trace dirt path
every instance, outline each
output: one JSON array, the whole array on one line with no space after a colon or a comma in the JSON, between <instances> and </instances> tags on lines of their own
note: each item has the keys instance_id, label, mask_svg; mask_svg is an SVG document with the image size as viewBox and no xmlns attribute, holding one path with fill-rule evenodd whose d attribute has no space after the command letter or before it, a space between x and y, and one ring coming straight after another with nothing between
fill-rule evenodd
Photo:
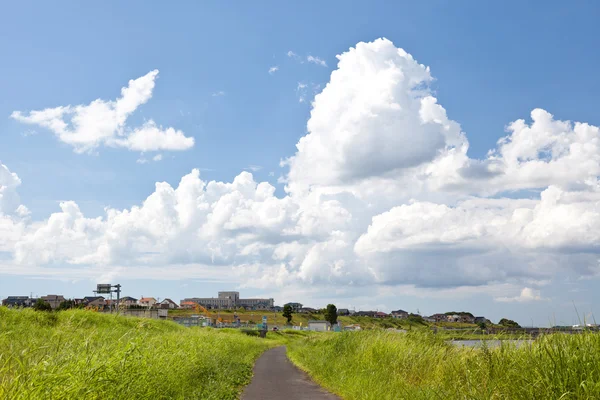
<instances>
[{"instance_id":1,"label":"dirt path","mask_svg":"<svg viewBox=\"0 0 600 400\"><path fill-rule=\"evenodd\" d=\"M315 383L302 371L297 368L287 359L285 346L267 350L257 361L254 367L254 376L250 384L246 388L241 397L241 400L340 400L338 397L326 391Z\"/></svg>"}]
</instances>

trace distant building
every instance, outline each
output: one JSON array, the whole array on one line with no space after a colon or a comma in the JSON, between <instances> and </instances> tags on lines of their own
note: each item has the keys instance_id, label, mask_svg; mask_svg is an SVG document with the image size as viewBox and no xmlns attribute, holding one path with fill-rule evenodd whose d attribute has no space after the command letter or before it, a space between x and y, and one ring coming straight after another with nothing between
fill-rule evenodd
<instances>
[{"instance_id":1,"label":"distant building","mask_svg":"<svg viewBox=\"0 0 600 400\"><path fill-rule=\"evenodd\" d=\"M42 296L41 299L45 302L49 304L53 310L58 308L60 304L61 303L65 301L65 298L61 295L48 295L46 296Z\"/></svg>"},{"instance_id":2,"label":"distant building","mask_svg":"<svg viewBox=\"0 0 600 400\"><path fill-rule=\"evenodd\" d=\"M354 313L354 316L371 317L375 317L377 313L376 311L358 311Z\"/></svg>"},{"instance_id":3,"label":"distant building","mask_svg":"<svg viewBox=\"0 0 600 400\"><path fill-rule=\"evenodd\" d=\"M132 306L137 305L138 300L134 298L129 296L126 296L120 299L120 306L126 308Z\"/></svg>"},{"instance_id":4,"label":"distant building","mask_svg":"<svg viewBox=\"0 0 600 400\"><path fill-rule=\"evenodd\" d=\"M387 318L389 315L387 313L378 311L378 312L375 313L374 317L377 318Z\"/></svg>"},{"instance_id":5,"label":"distant building","mask_svg":"<svg viewBox=\"0 0 600 400\"><path fill-rule=\"evenodd\" d=\"M164 309L176 309L180 307L175 302L168 298L166 298L159 303L159 308Z\"/></svg>"},{"instance_id":6,"label":"distant building","mask_svg":"<svg viewBox=\"0 0 600 400\"><path fill-rule=\"evenodd\" d=\"M153 307L157 304L157 300L155 298L151 297L142 297L139 301L138 303L143 306L148 308L152 308Z\"/></svg>"},{"instance_id":7,"label":"distant building","mask_svg":"<svg viewBox=\"0 0 600 400\"><path fill-rule=\"evenodd\" d=\"M89 297L84 297L82 303L87 307L97 307L101 309L106 305L106 302L104 297L100 296L87 296Z\"/></svg>"},{"instance_id":8,"label":"distant building","mask_svg":"<svg viewBox=\"0 0 600 400\"><path fill-rule=\"evenodd\" d=\"M450 322L461 322L461 316L456 314L452 314L447 316L447 321Z\"/></svg>"},{"instance_id":9,"label":"distant building","mask_svg":"<svg viewBox=\"0 0 600 400\"><path fill-rule=\"evenodd\" d=\"M224 292L218 292L218 298L186 298L179 303L188 302L193 302L202 306L208 309L234 309L243 307L244 308L252 310L271 310L274 306L274 298L242 299L239 296L239 292L231 291Z\"/></svg>"},{"instance_id":10,"label":"distant building","mask_svg":"<svg viewBox=\"0 0 600 400\"><path fill-rule=\"evenodd\" d=\"M2 300L2 305L8 307L30 307L38 300L35 298L31 298L28 296L8 296L6 299Z\"/></svg>"},{"instance_id":11,"label":"distant building","mask_svg":"<svg viewBox=\"0 0 600 400\"><path fill-rule=\"evenodd\" d=\"M323 332L326 331L331 330L331 325L328 321L320 320L310 320L312 321L308 321L308 330L311 331Z\"/></svg>"},{"instance_id":12,"label":"distant building","mask_svg":"<svg viewBox=\"0 0 600 400\"><path fill-rule=\"evenodd\" d=\"M348 325L343 327L343 330L348 331L356 331L361 330L361 328L359 324L354 324L352 325Z\"/></svg>"},{"instance_id":13,"label":"distant building","mask_svg":"<svg viewBox=\"0 0 600 400\"><path fill-rule=\"evenodd\" d=\"M292 308L292 312L295 313L299 313L303 306L301 303L292 302L284 304L284 307L288 305Z\"/></svg>"},{"instance_id":14,"label":"distant building","mask_svg":"<svg viewBox=\"0 0 600 400\"><path fill-rule=\"evenodd\" d=\"M449 322L448 317L446 314L442 314L438 313L439 314L434 314L429 317L431 319L435 322Z\"/></svg>"},{"instance_id":15,"label":"distant building","mask_svg":"<svg viewBox=\"0 0 600 400\"><path fill-rule=\"evenodd\" d=\"M344 308L341 308L337 310L337 315L340 316L345 316L350 315L350 311L349 310Z\"/></svg>"},{"instance_id":16,"label":"distant building","mask_svg":"<svg viewBox=\"0 0 600 400\"><path fill-rule=\"evenodd\" d=\"M317 311L316 309L309 307L302 307L299 311L299 313L316 313Z\"/></svg>"},{"instance_id":17,"label":"distant building","mask_svg":"<svg viewBox=\"0 0 600 400\"><path fill-rule=\"evenodd\" d=\"M403 310L396 310L398 311L393 311L391 312L391 316L392 318L401 319L407 319L409 315L409 313Z\"/></svg>"},{"instance_id":18,"label":"distant building","mask_svg":"<svg viewBox=\"0 0 600 400\"><path fill-rule=\"evenodd\" d=\"M475 317L469 314L462 314L461 316L460 314L459 322L468 323L475 323Z\"/></svg>"},{"instance_id":19,"label":"distant building","mask_svg":"<svg viewBox=\"0 0 600 400\"><path fill-rule=\"evenodd\" d=\"M195 307L198 303L197 303L193 301L181 301L180 304L180 308L185 309L194 309Z\"/></svg>"}]
</instances>

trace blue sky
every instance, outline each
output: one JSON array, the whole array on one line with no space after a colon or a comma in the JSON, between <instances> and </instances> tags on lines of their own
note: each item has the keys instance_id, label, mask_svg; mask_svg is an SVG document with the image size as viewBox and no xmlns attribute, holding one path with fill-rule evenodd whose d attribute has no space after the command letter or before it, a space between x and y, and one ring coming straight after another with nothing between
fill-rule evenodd
<instances>
[{"instance_id":1,"label":"blue sky","mask_svg":"<svg viewBox=\"0 0 600 400\"><path fill-rule=\"evenodd\" d=\"M79 3L14 2L6 5L0 19L0 116L0 162L20 178L19 201L31 211L28 224L43 223L66 200L75 201L86 218L105 217L105 207L122 210L139 204L155 190L155 183L164 181L175 187L181 178L197 167L203 180L230 182L245 169L251 171L256 182L270 182L279 198L287 196L279 177L287 177L288 169L279 162L295 154L297 140L306 135L313 97L324 89L337 65L337 56L358 44L385 37L431 68L430 92L468 137L470 159L484 159L512 120L528 119L533 108L546 109L557 120L581 121L600 126L597 69L599 55L595 27L600 7L593 2L512 2L481 3L415 2L391 3L337 2L292 5L273 2L227 4L187 2L155 4L134 1L83 5ZM292 287L249 284L240 291L253 295L279 295L296 292L300 301L310 304L322 301L303 291L308 286L319 288L324 300L338 301L341 306L367 306L432 313L446 308L477 309L477 313L544 324L552 317L572 323L574 300L587 314L599 298L587 291L596 284L592 278L559 271L537 279L538 302L499 302L483 290L459 295L459 288L444 298L417 297L398 286L397 278L347 292L332 294L349 282L326 278L322 283L305 277ZM126 122L135 128L151 118L162 127L174 127L196 140L192 149L181 151L141 152L101 145L92 153L79 154L44 127L27 124L10 117L12 113L117 99L123 86L155 69L160 70L151 98L135 110ZM218 271L225 276L220 284L197 277L188 281L138 280L121 276L134 293L176 298L190 295L206 295L243 284L249 275L226 277L235 262ZM77 278L68 273L52 275L53 279L35 279L12 268L10 273L0 271L0 295L59 291L69 296L89 294L94 278ZM487 196L539 199L543 187L514 186ZM511 281L495 278L486 285L509 285L518 291L533 284L513 277ZM11 250L4 252L8 264L26 269L26 265L14 262ZM55 257L50 269L70 264L68 260ZM162 161L139 163L140 159L148 160L161 153ZM326 66L308 61L308 56L318 57ZM454 206L458 200L453 197L442 202ZM565 287L565 279L577 282ZM423 282L400 281L421 286Z\"/></svg>"}]
</instances>

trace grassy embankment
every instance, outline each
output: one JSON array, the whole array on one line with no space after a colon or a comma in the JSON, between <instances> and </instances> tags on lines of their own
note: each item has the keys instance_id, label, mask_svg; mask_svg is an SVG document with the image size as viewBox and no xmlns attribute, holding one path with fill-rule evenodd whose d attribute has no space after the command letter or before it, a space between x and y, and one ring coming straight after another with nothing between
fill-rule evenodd
<instances>
[{"instance_id":1,"label":"grassy embankment","mask_svg":"<svg viewBox=\"0 0 600 400\"><path fill-rule=\"evenodd\" d=\"M419 332L401 334L383 331L365 331L316 335L288 346L288 354L293 362L311 374L316 381L346 399L572 399L600 399L600 334L586 333L575 335L555 334L539 338L530 345L517 346L508 343L494 349L476 349L457 347L448 344L442 336Z\"/></svg>"},{"instance_id":2,"label":"grassy embankment","mask_svg":"<svg viewBox=\"0 0 600 400\"><path fill-rule=\"evenodd\" d=\"M220 318L225 322L233 322L233 317L235 313L240 319L242 323L260 323L262 320L262 316L267 316L269 325L275 325L282 326L286 325L286 318L282 316L282 312L256 311L239 311L223 310L217 311L209 310L210 317L214 319ZM384 328L413 329L428 327L424 324L412 323L406 320L387 318L382 319L378 318L345 316L341 316L337 319L345 326L353 324L359 324L363 329ZM292 325L301 325L306 327L309 320L324 320L324 315L320 314L312 314L301 313L293 315ZM193 310L169 310L169 318L174 318L188 316L198 313ZM475 324L458 324L457 326L464 327L477 328ZM199 314L204 315L204 313Z\"/></svg>"},{"instance_id":3,"label":"grassy embankment","mask_svg":"<svg viewBox=\"0 0 600 400\"><path fill-rule=\"evenodd\" d=\"M438 328L438 334L443 336L447 340L461 340L474 339L478 340L495 339L523 339L523 334L507 333L496 333L492 335L485 335L476 324L461 323L457 322L419 323L412 322L405 319L341 316L337 319L345 326L359 324L362 329L386 329L391 328L409 330L431 330L432 326ZM226 323L231 323L234 319L234 314L238 316L243 324L248 323L253 324L260 323L263 315L268 317L268 325L286 326L286 320L281 313L254 311L239 311L223 310L217 311L209 310L208 315L215 320L219 318ZM309 320L324 320L324 314L302 314L293 314L292 324L297 326L301 325L306 327ZM193 310L169 310L169 319L198 314ZM502 328L496 324L491 327Z\"/></svg>"},{"instance_id":4,"label":"grassy embankment","mask_svg":"<svg viewBox=\"0 0 600 400\"><path fill-rule=\"evenodd\" d=\"M0 399L234 399L251 378L254 361L265 349L285 341L286 334L270 334L266 340L248 336L236 330L219 330L182 327L172 322L105 315L88 311L36 312L30 309L12 310L0 307Z\"/></svg>"}]
</instances>

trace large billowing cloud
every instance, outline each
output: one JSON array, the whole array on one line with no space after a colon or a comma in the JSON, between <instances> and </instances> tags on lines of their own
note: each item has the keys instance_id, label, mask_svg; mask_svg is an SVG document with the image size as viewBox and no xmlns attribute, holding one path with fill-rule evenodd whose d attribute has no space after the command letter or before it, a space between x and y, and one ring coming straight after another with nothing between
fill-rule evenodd
<instances>
[{"instance_id":1,"label":"large billowing cloud","mask_svg":"<svg viewBox=\"0 0 600 400\"><path fill-rule=\"evenodd\" d=\"M510 283L526 289L513 301L531 301L544 299L535 285L561 273L579 277L600 275L598 260L600 232L600 132L598 126L555 120L550 113L539 109L531 111L531 121L519 120L508 124L507 133L483 160L468 157L468 139L458 123L450 119L427 85L433 80L429 69L387 40L362 43L338 56L339 63L326 87L314 100L306 134L297 144L297 152L287 159L286 196L276 198L274 186L256 181L250 173L242 172L230 183L203 181L197 169L182 178L176 188L162 181L141 205L122 210L108 209L103 218L86 218L74 202L61 202L61 210L42 222L26 223L10 248L18 265L117 265L121 266L194 265L230 271L251 286L258 287L325 285L347 285L351 287L409 285L432 288L483 287ZM129 84L133 94L122 92L126 103L109 105L118 122L149 98L154 80L147 75L144 82ZM96 130L90 143L111 143L143 151L155 149L132 134L121 138L110 130ZM60 124L63 109L53 109L43 118L30 114L70 140L74 132ZM18 177L4 173L5 179L16 188ZM174 131L163 136L172 136L175 144L180 138Z\"/></svg>"},{"instance_id":2,"label":"large billowing cloud","mask_svg":"<svg viewBox=\"0 0 600 400\"><path fill-rule=\"evenodd\" d=\"M130 80L128 86L121 89L121 96L114 101L94 100L89 105L63 106L25 113L18 111L13 112L11 117L20 122L37 125L48 129L54 133L60 141L70 145L79 153L92 151L100 146L122 147L136 151L181 150L186 150L192 148L194 144L194 138L185 136L183 132L172 128L164 129L151 120L139 127L131 128L126 126L127 119L138 107L146 103L151 97L159 71L154 70L136 80Z\"/></svg>"}]
</instances>

